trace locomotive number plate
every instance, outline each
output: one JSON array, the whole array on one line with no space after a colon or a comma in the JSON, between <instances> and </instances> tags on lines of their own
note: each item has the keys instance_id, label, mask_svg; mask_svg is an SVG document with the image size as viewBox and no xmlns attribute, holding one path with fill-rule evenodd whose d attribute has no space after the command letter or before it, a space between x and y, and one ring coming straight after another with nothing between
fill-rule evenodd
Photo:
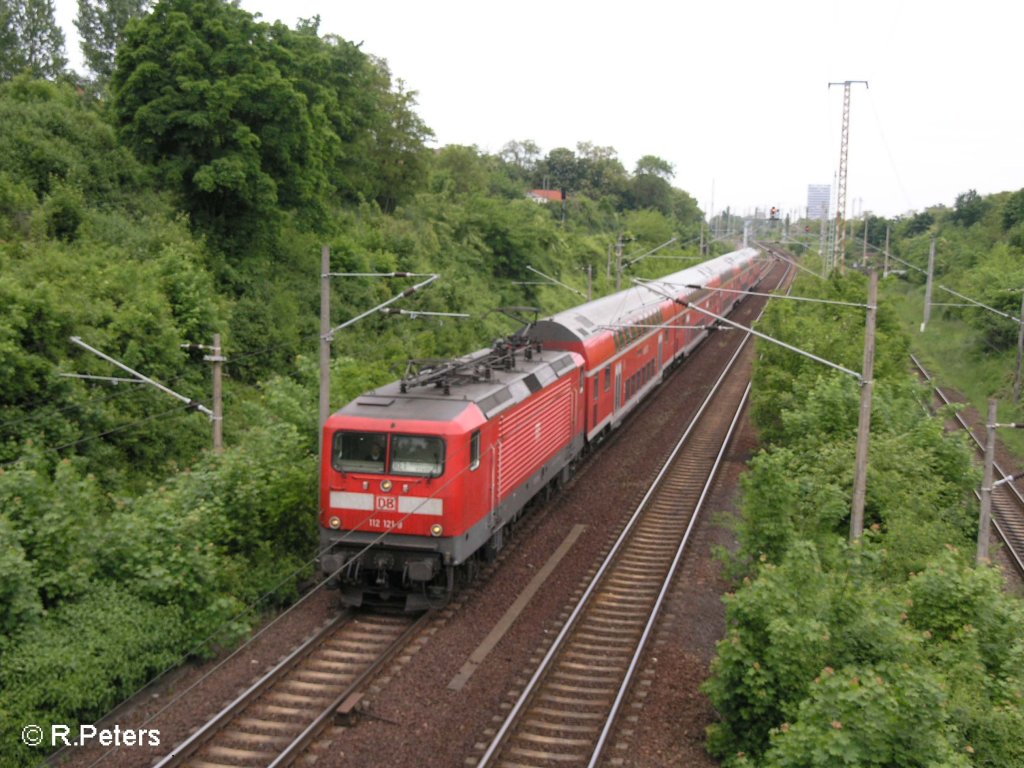
<instances>
[{"instance_id":1,"label":"locomotive number plate","mask_svg":"<svg viewBox=\"0 0 1024 768\"><path fill-rule=\"evenodd\" d=\"M372 518L367 521L370 528L384 530L404 530L404 523L401 521L383 520L376 518Z\"/></svg>"}]
</instances>

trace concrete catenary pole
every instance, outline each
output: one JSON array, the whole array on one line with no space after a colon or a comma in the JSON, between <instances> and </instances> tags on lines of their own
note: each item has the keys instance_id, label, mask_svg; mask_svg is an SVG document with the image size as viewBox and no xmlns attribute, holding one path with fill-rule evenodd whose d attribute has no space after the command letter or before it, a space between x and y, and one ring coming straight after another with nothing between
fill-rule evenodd
<instances>
[{"instance_id":1,"label":"concrete catenary pole","mask_svg":"<svg viewBox=\"0 0 1024 768\"><path fill-rule=\"evenodd\" d=\"M220 333L213 334L212 354L205 356L205 360L212 363L213 397L213 414L211 418L213 427L213 448L216 453L223 453L223 390L222 385L223 365L225 358L222 353Z\"/></svg>"},{"instance_id":2,"label":"concrete catenary pole","mask_svg":"<svg viewBox=\"0 0 1024 768\"><path fill-rule=\"evenodd\" d=\"M995 442L997 411L997 402L994 398L988 401L988 413L986 425L986 439L983 478L981 490L981 498L976 560L979 565L986 563L989 559L989 529L991 525L991 496L993 488Z\"/></svg>"},{"instance_id":3,"label":"concrete catenary pole","mask_svg":"<svg viewBox=\"0 0 1024 768\"><path fill-rule=\"evenodd\" d=\"M863 213L864 220L863 244L862 263L866 268L868 256L868 228L869 224L867 211Z\"/></svg>"},{"instance_id":4,"label":"concrete catenary pole","mask_svg":"<svg viewBox=\"0 0 1024 768\"><path fill-rule=\"evenodd\" d=\"M890 241L891 226L887 224L886 230L886 234L884 256L883 278L888 277L889 271Z\"/></svg>"},{"instance_id":5,"label":"concrete catenary pole","mask_svg":"<svg viewBox=\"0 0 1024 768\"><path fill-rule=\"evenodd\" d=\"M934 273L936 242L936 237L933 235L931 239L926 284L924 304L924 313L920 331L924 332L930 319Z\"/></svg>"},{"instance_id":6,"label":"concrete catenary pole","mask_svg":"<svg viewBox=\"0 0 1024 768\"><path fill-rule=\"evenodd\" d=\"M616 281L615 285L616 291L621 290L622 270L623 244L623 236L620 234L617 239L615 248L616 272Z\"/></svg>"},{"instance_id":7,"label":"concrete catenary pole","mask_svg":"<svg viewBox=\"0 0 1024 768\"><path fill-rule=\"evenodd\" d=\"M319 371L320 375L319 390L318 453L318 460L323 458L323 429L329 416L330 408L330 353L331 349L330 334L331 329L330 320L330 246L322 245L320 276L321 281L320 292L320 326Z\"/></svg>"},{"instance_id":8,"label":"concrete catenary pole","mask_svg":"<svg viewBox=\"0 0 1024 768\"><path fill-rule=\"evenodd\" d=\"M850 538L851 542L859 538L863 532L863 519L865 503L873 384L873 371L875 351L875 335L877 307L878 274L871 268L869 279L869 291L861 388L860 407L856 453L854 489L851 515Z\"/></svg>"},{"instance_id":9,"label":"concrete catenary pole","mask_svg":"<svg viewBox=\"0 0 1024 768\"><path fill-rule=\"evenodd\" d=\"M1022 372L1022 365L1024 365L1024 294L1022 294L1021 312L1020 316L1018 336L1016 369L1014 387L1014 402L1020 402L1022 386L1022 377L1024 377L1024 372Z\"/></svg>"}]
</instances>

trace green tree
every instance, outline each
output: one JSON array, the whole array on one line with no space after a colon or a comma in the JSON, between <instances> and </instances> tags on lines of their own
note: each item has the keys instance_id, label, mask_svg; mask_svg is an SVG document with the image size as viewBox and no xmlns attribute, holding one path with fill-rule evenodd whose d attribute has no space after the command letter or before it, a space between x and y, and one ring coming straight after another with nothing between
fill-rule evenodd
<instances>
[{"instance_id":1,"label":"green tree","mask_svg":"<svg viewBox=\"0 0 1024 768\"><path fill-rule=\"evenodd\" d=\"M8 78L16 68L15 58L18 43L15 25L14 26L16 5L12 0L0 0L0 78Z\"/></svg>"},{"instance_id":2,"label":"green tree","mask_svg":"<svg viewBox=\"0 0 1024 768\"><path fill-rule=\"evenodd\" d=\"M634 177L632 185L632 205L637 208L648 208L657 210L669 216L672 211L672 187L663 177L653 174L641 174Z\"/></svg>"},{"instance_id":3,"label":"green tree","mask_svg":"<svg viewBox=\"0 0 1024 768\"><path fill-rule=\"evenodd\" d=\"M80 36L80 47L87 66L96 76L98 81L103 84L108 82L113 72L117 50L123 38L125 28L129 21L143 15L150 4L149 0L78 0L78 14L74 22Z\"/></svg>"},{"instance_id":4,"label":"green tree","mask_svg":"<svg viewBox=\"0 0 1024 768\"><path fill-rule=\"evenodd\" d=\"M909 218L899 220L899 224L900 234L904 237L910 238L916 235L927 233L933 226L936 221L936 209L932 208L921 212L916 212Z\"/></svg>"},{"instance_id":5,"label":"green tree","mask_svg":"<svg viewBox=\"0 0 1024 768\"><path fill-rule=\"evenodd\" d=\"M582 177L580 163L573 150L563 147L552 149L537 167L537 176L541 179L543 188L556 189L560 188L569 191L577 191Z\"/></svg>"},{"instance_id":6,"label":"green tree","mask_svg":"<svg viewBox=\"0 0 1024 768\"><path fill-rule=\"evenodd\" d=\"M433 134L414 112L416 92L406 89L402 80L394 81L386 61L363 53L359 46L334 35L319 36L319 17L301 20L294 31L278 23L269 30L274 42L289 54L279 65L305 97L312 120L313 144L324 165L325 176L321 191L334 202L357 204L373 200L388 212L413 195L422 184L429 154L424 144ZM314 213L321 216L324 212L317 206Z\"/></svg>"},{"instance_id":7,"label":"green tree","mask_svg":"<svg viewBox=\"0 0 1024 768\"><path fill-rule=\"evenodd\" d=\"M1017 342L1019 327L1015 320L1019 319L1021 303L1021 290L1024 285L1024 262L1019 251L1003 243L994 247L980 259L965 277L963 292L976 300L1002 313L998 314L976 307L966 309L962 315L966 322L983 333L986 342L998 350L1013 348Z\"/></svg>"},{"instance_id":8,"label":"green tree","mask_svg":"<svg viewBox=\"0 0 1024 768\"><path fill-rule=\"evenodd\" d=\"M56 22L53 0L0 0L0 80L7 80L25 71L34 78L54 79L63 72L67 62L64 52L64 34Z\"/></svg>"},{"instance_id":9,"label":"green tree","mask_svg":"<svg viewBox=\"0 0 1024 768\"><path fill-rule=\"evenodd\" d=\"M506 143L499 152L499 158L513 169L517 177L525 179L530 177L541 155L540 147L532 140L517 141L513 140Z\"/></svg>"},{"instance_id":10,"label":"green tree","mask_svg":"<svg viewBox=\"0 0 1024 768\"><path fill-rule=\"evenodd\" d=\"M1006 200L1003 211L1003 226L1005 230L1009 230L1020 223L1024 222L1024 188L1014 193Z\"/></svg>"},{"instance_id":11,"label":"green tree","mask_svg":"<svg viewBox=\"0 0 1024 768\"><path fill-rule=\"evenodd\" d=\"M217 245L238 256L274 233L281 208L295 209L314 218L327 182L326 167L331 145L338 143L314 119L309 100L289 72L291 55L279 39L289 34L280 26L271 29L234 4L216 0L162 0L147 17L128 27L112 81L113 110L124 140L145 161L156 167L163 182L178 191L197 228L212 235Z\"/></svg>"},{"instance_id":12,"label":"green tree","mask_svg":"<svg viewBox=\"0 0 1024 768\"><path fill-rule=\"evenodd\" d=\"M609 146L596 146L589 142L578 142L577 147L581 175L580 184L580 191L596 200L607 197L612 198L617 208L621 208L629 185L628 174L617 156L615 149Z\"/></svg>"},{"instance_id":13,"label":"green tree","mask_svg":"<svg viewBox=\"0 0 1024 768\"><path fill-rule=\"evenodd\" d=\"M683 226L690 226L699 229L704 217L695 198L681 189L673 188L671 196L671 202L672 212L678 222Z\"/></svg>"},{"instance_id":14,"label":"green tree","mask_svg":"<svg viewBox=\"0 0 1024 768\"><path fill-rule=\"evenodd\" d=\"M667 181L671 181L675 174L675 170L673 165L667 161L655 155L645 155L637 161L634 173L638 176L643 175L652 175L657 176Z\"/></svg>"},{"instance_id":15,"label":"green tree","mask_svg":"<svg viewBox=\"0 0 1024 768\"><path fill-rule=\"evenodd\" d=\"M374 198L385 212L392 212L398 204L408 199L420 186L426 175L427 153L424 143L434 134L415 112L416 92L406 90L404 82L399 79L393 88L386 64L377 60L377 80L380 84L377 102L376 119L368 135L374 137L366 157L369 162L368 174L375 182Z\"/></svg>"},{"instance_id":16,"label":"green tree","mask_svg":"<svg viewBox=\"0 0 1024 768\"><path fill-rule=\"evenodd\" d=\"M79 190L95 205L105 206L120 203L132 192L137 192L142 169L129 151L119 145L116 133L100 115L82 102L71 85L64 83L50 83L22 76L8 83L0 83L0 123L5 127L0 133L0 170L30 189L41 202L62 186Z\"/></svg>"},{"instance_id":17,"label":"green tree","mask_svg":"<svg viewBox=\"0 0 1024 768\"><path fill-rule=\"evenodd\" d=\"M667 215L671 215L673 207L673 196L670 181L674 175L674 168L670 163L654 155L644 155L637 163L632 186L632 204L638 208L650 208L658 210Z\"/></svg>"},{"instance_id":18,"label":"green tree","mask_svg":"<svg viewBox=\"0 0 1024 768\"><path fill-rule=\"evenodd\" d=\"M434 191L456 196L464 196L473 195L486 196L489 188L489 171L485 158L481 156L476 147L470 147L459 145L447 145L439 150L434 160L431 186Z\"/></svg>"},{"instance_id":19,"label":"green tree","mask_svg":"<svg viewBox=\"0 0 1024 768\"><path fill-rule=\"evenodd\" d=\"M952 220L964 227L969 227L978 222L983 218L989 207L988 202L973 189L956 196Z\"/></svg>"}]
</instances>

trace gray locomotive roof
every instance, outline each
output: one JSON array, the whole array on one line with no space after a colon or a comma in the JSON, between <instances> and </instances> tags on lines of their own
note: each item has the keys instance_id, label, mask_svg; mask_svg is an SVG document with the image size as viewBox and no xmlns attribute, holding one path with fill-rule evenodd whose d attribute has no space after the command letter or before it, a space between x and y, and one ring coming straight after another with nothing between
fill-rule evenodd
<instances>
[{"instance_id":1,"label":"gray locomotive roof","mask_svg":"<svg viewBox=\"0 0 1024 768\"><path fill-rule=\"evenodd\" d=\"M643 285L636 285L625 290L592 301L582 305L553 315L540 322L530 333L531 338L565 341L582 340L609 327L623 324L653 310L665 300L664 294ZM727 254L658 279L658 285L703 285L720 272L733 267L749 259L757 253L756 249L748 248ZM677 295L685 295L688 291L676 290Z\"/></svg>"},{"instance_id":2,"label":"gray locomotive roof","mask_svg":"<svg viewBox=\"0 0 1024 768\"><path fill-rule=\"evenodd\" d=\"M461 379L450 384L450 395L440 386L410 386L402 393L402 381L393 382L361 395L336 413L370 418L448 421L458 417L470 404L474 404L490 419L572 369L574 365L569 353L558 351L534 352L528 361L520 351L512 370L492 369L487 380ZM489 356L491 350L480 350L457 361L470 365Z\"/></svg>"}]
</instances>

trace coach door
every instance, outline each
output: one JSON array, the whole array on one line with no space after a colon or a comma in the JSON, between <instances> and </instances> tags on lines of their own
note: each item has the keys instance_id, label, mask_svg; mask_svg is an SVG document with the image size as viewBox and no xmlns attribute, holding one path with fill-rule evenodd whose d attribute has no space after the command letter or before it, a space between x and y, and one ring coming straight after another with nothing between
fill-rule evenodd
<instances>
[{"instance_id":1,"label":"coach door","mask_svg":"<svg viewBox=\"0 0 1024 768\"><path fill-rule=\"evenodd\" d=\"M619 411L622 405L622 366L621 362L615 363L615 396L614 407L615 413Z\"/></svg>"}]
</instances>

